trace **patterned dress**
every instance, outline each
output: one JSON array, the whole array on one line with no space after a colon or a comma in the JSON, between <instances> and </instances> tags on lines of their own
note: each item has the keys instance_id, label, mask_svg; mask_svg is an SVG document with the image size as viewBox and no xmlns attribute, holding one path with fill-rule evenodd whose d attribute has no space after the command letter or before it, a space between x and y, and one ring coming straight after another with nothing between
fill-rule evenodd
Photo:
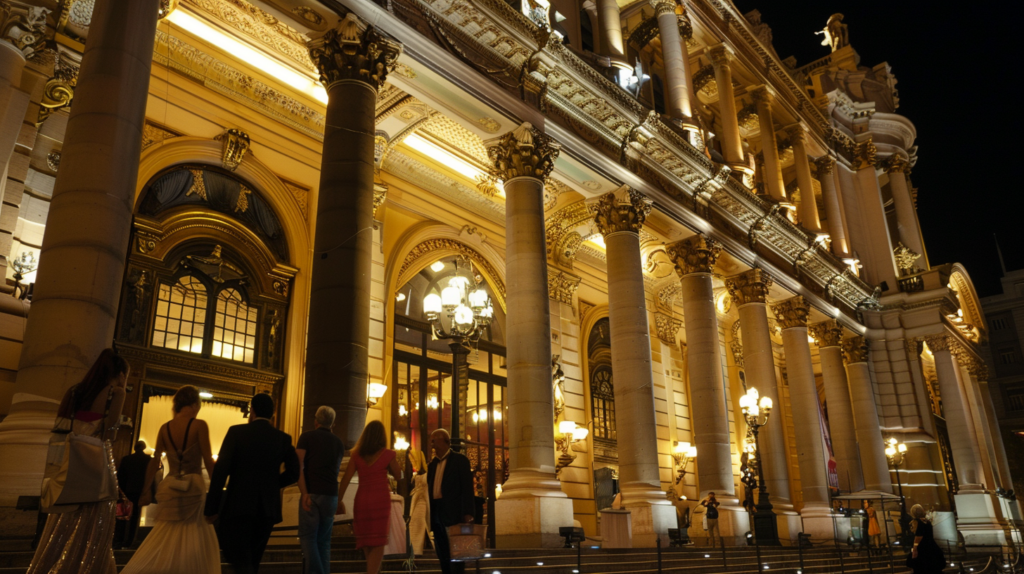
<instances>
[{"instance_id":1,"label":"patterned dress","mask_svg":"<svg viewBox=\"0 0 1024 574\"><path fill-rule=\"evenodd\" d=\"M385 449L372 464L368 465L356 452L352 454L359 477L359 484L355 499L354 512L354 527L357 549L365 547L386 546L388 538L388 531L391 509L391 493L387 477L389 463L397 456L394 450Z\"/></svg>"}]
</instances>

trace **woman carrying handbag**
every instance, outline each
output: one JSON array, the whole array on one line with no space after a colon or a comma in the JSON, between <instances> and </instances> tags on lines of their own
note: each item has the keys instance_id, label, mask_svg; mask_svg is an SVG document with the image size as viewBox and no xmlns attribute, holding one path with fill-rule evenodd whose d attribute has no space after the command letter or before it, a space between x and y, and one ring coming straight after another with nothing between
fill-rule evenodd
<instances>
[{"instance_id":1,"label":"woman carrying handbag","mask_svg":"<svg viewBox=\"0 0 1024 574\"><path fill-rule=\"evenodd\" d=\"M116 570L112 549L117 501L116 476L108 439L108 430L115 430L121 416L129 367L126 361L111 349L105 349L80 383L66 392L58 410L55 429L67 429L62 448L56 450L63 454L57 461L48 460L48 466L57 466L55 474L44 479L42 497L45 509L50 515L27 574L115 574ZM84 484L93 487L85 490L79 487ZM70 499L75 504L61 504Z\"/></svg>"}]
</instances>

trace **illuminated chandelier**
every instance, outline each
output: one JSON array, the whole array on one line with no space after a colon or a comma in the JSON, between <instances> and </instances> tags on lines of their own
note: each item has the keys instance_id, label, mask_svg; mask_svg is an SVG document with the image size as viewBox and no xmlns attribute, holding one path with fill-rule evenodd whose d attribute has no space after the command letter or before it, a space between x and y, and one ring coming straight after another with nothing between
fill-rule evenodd
<instances>
[{"instance_id":1,"label":"illuminated chandelier","mask_svg":"<svg viewBox=\"0 0 1024 574\"><path fill-rule=\"evenodd\" d=\"M455 274L448 279L447 286L441 290L441 294L431 293L424 298L423 305L425 315L433 330L434 336L439 339L458 339L474 342L478 340L493 318L493 306L485 289L476 285L476 281L472 273L471 265L467 259L460 257L455 259Z\"/></svg>"}]
</instances>

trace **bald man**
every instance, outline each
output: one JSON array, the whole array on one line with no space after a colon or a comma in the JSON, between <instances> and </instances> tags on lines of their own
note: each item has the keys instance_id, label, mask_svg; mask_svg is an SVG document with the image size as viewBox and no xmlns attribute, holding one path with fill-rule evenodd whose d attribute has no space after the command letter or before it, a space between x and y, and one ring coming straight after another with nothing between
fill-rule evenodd
<instances>
[{"instance_id":1,"label":"bald man","mask_svg":"<svg viewBox=\"0 0 1024 574\"><path fill-rule=\"evenodd\" d=\"M451 563L447 527L462 523L472 523L475 509L472 471L469 459L465 456L451 450L451 440L448 431L442 428L433 432L430 441L435 455L428 467L428 489L430 496L431 529L434 535L434 545L443 574L461 574L464 570L463 563Z\"/></svg>"}]
</instances>

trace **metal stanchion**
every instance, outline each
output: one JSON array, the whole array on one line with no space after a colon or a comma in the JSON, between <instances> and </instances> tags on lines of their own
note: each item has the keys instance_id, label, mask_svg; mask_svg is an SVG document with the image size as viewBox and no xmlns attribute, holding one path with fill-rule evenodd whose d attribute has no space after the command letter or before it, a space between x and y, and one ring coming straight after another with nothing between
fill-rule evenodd
<instances>
[{"instance_id":1,"label":"metal stanchion","mask_svg":"<svg viewBox=\"0 0 1024 574\"><path fill-rule=\"evenodd\" d=\"M657 555L657 559L658 573L661 574L662 572L662 554L661 539L659 534L656 543Z\"/></svg>"}]
</instances>

